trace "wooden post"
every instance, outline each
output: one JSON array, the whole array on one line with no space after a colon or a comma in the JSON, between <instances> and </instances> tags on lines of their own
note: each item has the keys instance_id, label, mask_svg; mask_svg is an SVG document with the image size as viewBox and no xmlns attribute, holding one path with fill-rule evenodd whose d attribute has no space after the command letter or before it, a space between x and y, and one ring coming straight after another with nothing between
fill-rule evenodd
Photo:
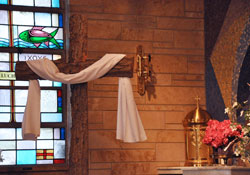
<instances>
[{"instance_id":1,"label":"wooden post","mask_svg":"<svg viewBox=\"0 0 250 175\"><path fill-rule=\"evenodd\" d=\"M88 108L87 87L87 83L71 85L71 113L72 117L71 140L70 148L69 167L69 175L88 175L88 153L89 155L88 148ZM70 16L70 45L69 58L70 56L69 62L75 62L84 61L84 59L87 55L87 19L82 16L78 14L79 15L74 15Z\"/></svg>"}]
</instances>

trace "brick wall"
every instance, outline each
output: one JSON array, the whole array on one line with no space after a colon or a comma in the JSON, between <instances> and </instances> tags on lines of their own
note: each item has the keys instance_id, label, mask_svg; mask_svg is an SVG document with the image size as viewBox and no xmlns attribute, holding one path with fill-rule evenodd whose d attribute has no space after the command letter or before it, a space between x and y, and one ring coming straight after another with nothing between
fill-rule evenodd
<instances>
[{"instance_id":1,"label":"brick wall","mask_svg":"<svg viewBox=\"0 0 250 175\"><path fill-rule=\"evenodd\" d=\"M87 17L88 21L88 56L92 58L97 58L102 56L106 53L124 53L130 56L134 56L136 52L136 48L139 44L143 45L146 53L151 53L154 74L156 81L148 88L148 92L143 96L138 95L136 91L136 78L132 79L135 98L148 139L147 141L139 143L124 143L115 139L117 100L118 78L104 78L89 83L89 147L90 151L89 160L90 175L144 175L156 175L158 166L179 166L184 165L185 159L184 131L183 130L182 121L187 113L195 107L195 95L201 96L201 104L205 106L204 59L204 53L203 0L83 0L70 0L70 9L71 13L80 13Z\"/></svg>"}]
</instances>

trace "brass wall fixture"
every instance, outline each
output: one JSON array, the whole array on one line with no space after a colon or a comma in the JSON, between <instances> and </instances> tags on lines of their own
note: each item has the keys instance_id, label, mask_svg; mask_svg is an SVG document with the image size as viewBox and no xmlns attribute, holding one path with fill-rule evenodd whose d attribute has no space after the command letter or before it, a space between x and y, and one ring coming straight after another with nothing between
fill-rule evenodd
<instances>
[{"instance_id":1,"label":"brass wall fixture","mask_svg":"<svg viewBox=\"0 0 250 175\"><path fill-rule=\"evenodd\" d=\"M143 49L143 48L140 44L137 48L137 53L136 57L137 63L136 74L137 72L137 90L138 92L141 96L145 94L146 88L146 86L150 80L151 72L152 68L151 61L151 56L149 53L148 56L145 56Z\"/></svg>"}]
</instances>

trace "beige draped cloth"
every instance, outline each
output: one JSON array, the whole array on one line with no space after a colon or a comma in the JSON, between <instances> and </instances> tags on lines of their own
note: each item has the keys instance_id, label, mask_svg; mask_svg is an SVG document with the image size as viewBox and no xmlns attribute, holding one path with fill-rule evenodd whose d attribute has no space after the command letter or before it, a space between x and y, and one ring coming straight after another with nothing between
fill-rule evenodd
<instances>
[{"instance_id":1,"label":"beige draped cloth","mask_svg":"<svg viewBox=\"0 0 250 175\"><path fill-rule=\"evenodd\" d=\"M41 77L45 79L53 81L58 81L67 84L73 84L82 83L97 79L104 75L122 59L126 55L120 54L106 54L99 60L90 66L83 70L75 74L67 74L61 73L57 67L53 62L48 59L44 59L29 61L27 63L31 70ZM134 100L131 83L129 78L123 77L119 79L118 99L117 120L117 128L116 130L117 134L116 138L124 141L125 142L136 142L143 141L147 139L139 114ZM34 140L40 135L40 88L38 80L30 80L27 104L26 105L22 126L22 131L23 139Z\"/></svg>"}]
</instances>

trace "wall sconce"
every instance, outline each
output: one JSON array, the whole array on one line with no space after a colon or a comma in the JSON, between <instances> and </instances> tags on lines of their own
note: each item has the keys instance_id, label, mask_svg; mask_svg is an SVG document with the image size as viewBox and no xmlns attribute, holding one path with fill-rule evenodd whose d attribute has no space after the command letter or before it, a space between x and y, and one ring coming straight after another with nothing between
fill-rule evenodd
<instances>
[{"instance_id":1,"label":"wall sconce","mask_svg":"<svg viewBox=\"0 0 250 175\"><path fill-rule=\"evenodd\" d=\"M148 56L145 56L144 53L143 48L140 44L137 48L137 59L136 57L137 62L137 66L136 70L137 76L137 90L138 92L141 96L145 94L146 88L147 83L148 83L151 76L152 65L151 64L151 56L149 53Z\"/></svg>"}]
</instances>

